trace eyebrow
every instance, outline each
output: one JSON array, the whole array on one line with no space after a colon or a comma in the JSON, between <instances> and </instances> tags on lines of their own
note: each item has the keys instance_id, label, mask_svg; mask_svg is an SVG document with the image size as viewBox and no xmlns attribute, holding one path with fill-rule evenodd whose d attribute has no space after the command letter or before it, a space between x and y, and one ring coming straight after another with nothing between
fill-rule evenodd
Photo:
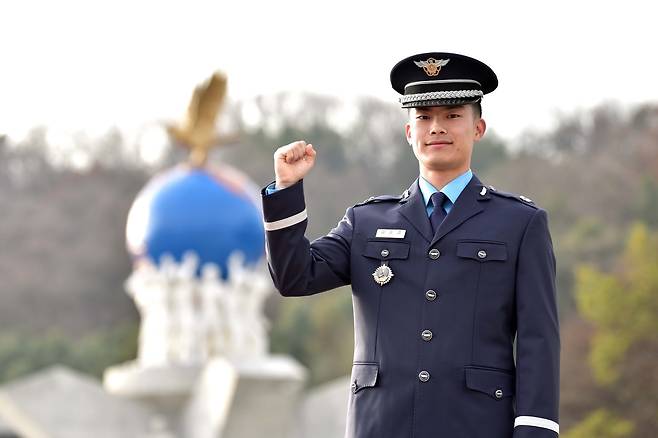
<instances>
[{"instance_id":1,"label":"eyebrow","mask_svg":"<svg viewBox=\"0 0 658 438\"><path fill-rule=\"evenodd\" d=\"M461 104L463 105L448 105L442 106L445 110L450 111L452 111L458 109L464 109L465 105ZM424 112L426 113L432 111L427 107L417 107L415 112Z\"/></svg>"}]
</instances>

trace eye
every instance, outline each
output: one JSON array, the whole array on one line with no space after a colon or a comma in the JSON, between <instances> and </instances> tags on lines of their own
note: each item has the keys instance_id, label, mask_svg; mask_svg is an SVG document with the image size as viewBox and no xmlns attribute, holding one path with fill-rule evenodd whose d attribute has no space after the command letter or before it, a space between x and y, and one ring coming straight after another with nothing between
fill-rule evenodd
<instances>
[{"instance_id":1,"label":"eye","mask_svg":"<svg viewBox=\"0 0 658 438\"><path fill-rule=\"evenodd\" d=\"M461 114L455 113L450 113L448 116L448 118L457 118L461 117Z\"/></svg>"},{"instance_id":2,"label":"eye","mask_svg":"<svg viewBox=\"0 0 658 438\"><path fill-rule=\"evenodd\" d=\"M427 115L420 115L416 116L416 119L425 120L429 118Z\"/></svg>"}]
</instances>

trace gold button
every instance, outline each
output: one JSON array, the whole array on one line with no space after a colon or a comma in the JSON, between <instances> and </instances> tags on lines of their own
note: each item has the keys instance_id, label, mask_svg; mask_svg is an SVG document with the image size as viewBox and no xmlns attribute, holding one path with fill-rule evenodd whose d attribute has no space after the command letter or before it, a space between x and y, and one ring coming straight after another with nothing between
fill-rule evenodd
<instances>
[{"instance_id":1,"label":"gold button","mask_svg":"<svg viewBox=\"0 0 658 438\"><path fill-rule=\"evenodd\" d=\"M424 370L419 373L418 377L421 382L427 382L430 378L430 373Z\"/></svg>"},{"instance_id":2,"label":"gold button","mask_svg":"<svg viewBox=\"0 0 658 438\"><path fill-rule=\"evenodd\" d=\"M433 335L433 333L429 330L424 330L421 334L422 339L425 341L429 341L432 339Z\"/></svg>"},{"instance_id":3,"label":"gold button","mask_svg":"<svg viewBox=\"0 0 658 438\"><path fill-rule=\"evenodd\" d=\"M483 259L487 257L487 255L486 251L482 250L480 250L477 254L479 258Z\"/></svg>"},{"instance_id":4,"label":"gold button","mask_svg":"<svg viewBox=\"0 0 658 438\"><path fill-rule=\"evenodd\" d=\"M502 389L497 389L495 392L495 397L499 399L503 397L503 393Z\"/></svg>"},{"instance_id":5,"label":"gold button","mask_svg":"<svg viewBox=\"0 0 658 438\"><path fill-rule=\"evenodd\" d=\"M434 260L438 259L440 255L440 251L438 249L434 248L430 250L428 254L430 258Z\"/></svg>"},{"instance_id":6,"label":"gold button","mask_svg":"<svg viewBox=\"0 0 658 438\"><path fill-rule=\"evenodd\" d=\"M425 295L427 300L430 301L434 301L437 297L437 293L433 290L428 290Z\"/></svg>"}]
</instances>

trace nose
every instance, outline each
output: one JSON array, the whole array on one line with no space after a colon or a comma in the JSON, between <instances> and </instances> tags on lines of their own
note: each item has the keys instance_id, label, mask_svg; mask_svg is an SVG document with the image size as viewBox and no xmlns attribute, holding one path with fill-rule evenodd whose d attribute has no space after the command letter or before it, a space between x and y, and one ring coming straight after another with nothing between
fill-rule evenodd
<instances>
[{"instance_id":1,"label":"nose","mask_svg":"<svg viewBox=\"0 0 658 438\"><path fill-rule=\"evenodd\" d=\"M435 135L438 133L441 134L447 134L447 130L443 127L438 118L435 118L432 123L430 129L430 134Z\"/></svg>"}]
</instances>

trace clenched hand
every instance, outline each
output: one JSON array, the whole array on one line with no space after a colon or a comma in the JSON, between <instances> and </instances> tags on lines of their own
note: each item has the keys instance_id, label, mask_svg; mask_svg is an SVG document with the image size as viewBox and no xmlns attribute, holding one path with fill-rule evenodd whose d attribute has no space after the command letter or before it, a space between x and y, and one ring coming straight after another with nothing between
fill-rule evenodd
<instances>
[{"instance_id":1,"label":"clenched hand","mask_svg":"<svg viewBox=\"0 0 658 438\"><path fill-rule=\"evenodd\" d=\"M274 165L276 180L275 185L277 189L282 189L291 186L303 178L311 169L315 165L316 152L311 144L307 144L304 140L300 140L278 148L274 154Z\"/></svg>"}]
</instances>

